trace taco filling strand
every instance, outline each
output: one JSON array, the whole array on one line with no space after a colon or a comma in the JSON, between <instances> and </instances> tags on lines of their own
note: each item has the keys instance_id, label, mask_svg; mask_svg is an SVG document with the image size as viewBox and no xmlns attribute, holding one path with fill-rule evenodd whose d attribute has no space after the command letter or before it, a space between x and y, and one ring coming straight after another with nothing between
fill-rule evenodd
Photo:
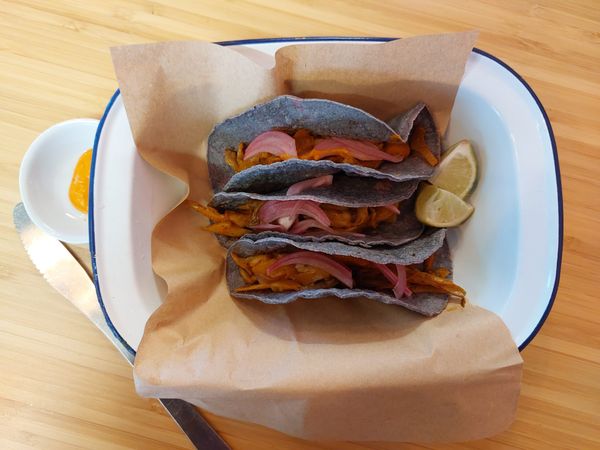
<instances>
[{"instance_id":1,"label":"taco filling strand","mask_svg":"<svg viewBox=\"0 0 600 450\"><path fill-rule=\"evenodd\" d=\"M246 285L235 289L238 293L265 290L275 292L296 291L308 289L342 288L371 290L388 293L397 298L410 297L415 293L435 293L446 294L462 302L465 298L465 290L448 279L449 270L444 268L431 269L431 263L404 266L396 264L379 264L351 256L332 256L310 251L296 251L289 253L258 254L253 256L242 257L233 252L231 256L237 266Z\"/></svg>"},{"instance_id":2,"label":"taco filling strand","mask_svg":"<svg viewBox=\"0 0 600 450\"><path fill-rule=\"evenodd\" d=\"M338 163L345 163L377 169L384 162L400 163L413 151L425 160L429 165L434 166L438 164L438 159L427 146L425 139L425 129L417 126L411 135L408 143L401 142L398 137L388 142L374 142L336 137L328 137L316 136L306 129L287 132L274 130L265 132L259 135L248 144L240 143L236 149L226 149L225 154L225 161L236 173L257 165L266 165L291 159L317 160L328 160Z\"/></svg>"},{"instance_id":3,"label":"taco filling strand","mask_svg":"<svg viewBox=\"0 0 600 450\"><path fill-rule=\"evenodd\" d=\"M240 237L246 234L264 231L276 231L299 235L316 230L321 230L332 234L364 237L363 232L374 230L382 223L394 223L400 212L398 208L398 202L383 206L371 207L359 207L355 208L322 203L310 200L250 200L232 210L220 211L210 206L205 206L193 201L189 201L192 208L209 219L212 223L203 229L217 234L230 237Z\"/></svg>"}]
</instances>

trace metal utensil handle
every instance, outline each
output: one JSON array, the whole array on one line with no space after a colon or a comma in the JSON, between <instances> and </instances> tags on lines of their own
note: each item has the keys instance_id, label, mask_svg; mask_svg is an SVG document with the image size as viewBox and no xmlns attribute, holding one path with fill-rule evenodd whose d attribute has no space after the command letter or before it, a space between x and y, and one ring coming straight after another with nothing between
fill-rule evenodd
<instances>
[{"instance_id":1,"label":"metal utensil handle","mask_svg":"<svg viewBox=\"0 0 600 450\"><path fill-rule=\"evenodd\" d=\"M29 257L48 283L69 301L93 323L110 341L132 366L135 356L115 335L109 327L97 299L94 285L88 274L77 260L59 240L46 234L32 222L22 203L15 205L13 213L14 223ZM162 405L190 440L195 447L202 450L231 450L220 436L202 416L195 406L185 401L178 399L158 399Z\"/></svg>"}]
</instances>

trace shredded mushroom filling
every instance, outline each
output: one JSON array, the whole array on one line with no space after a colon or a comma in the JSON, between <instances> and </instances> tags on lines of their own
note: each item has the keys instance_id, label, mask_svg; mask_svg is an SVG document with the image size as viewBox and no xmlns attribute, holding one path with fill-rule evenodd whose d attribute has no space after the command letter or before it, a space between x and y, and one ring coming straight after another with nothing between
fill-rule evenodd
<instances>
[{"instance_id":1,"label":"shredded mushroom filling","mask_svg":"<svg viewBox=\"0 0 600 450\"><path fill-rule=\"evenodd\" d=\"M388 142L375 142L338 138L328 138L313 135L308 129L301 129L289 132L277 131L269 131L261 134L248 144L240 143L236 149L226 149L225 154L225 161L236 173L257 165L266 165L291 159L317 160L328 160L338 163L345 163L378 169L384 161L400 162L409 156L413 150L431 166L437 165L439 161L426 144L424 127L418 127L412 132L408 143L403 143L396 135Z\"/></svg>"},{"instance_id":2,"label":"shredded mushroom filling","mask_svg":"<svg viewBox=\"0 0 600 450\"><path fill-rule=\"evenodd\" d=\"M250 200L234 209L221 212L216 209L190 200L189 204L196 211L208 218L212 223L203 229L220 235L232 237L240 237L246 234L266 230L282 231L297 234L302 234L311 230L318 229L338 234L353 234L357 236L364 236L362 232L374 230L382 223L394 223L399 215L398 203L382 206L353 208L319 203L307 200L295 201L271 201ZM295 202L299 213L290 212L290 207ZM281 218L290 218L289 222L282 224Z\"/></svg>"},{"instance_id":3,"label":"shredded mushroom filling","mask_svg":"<svg viewBox=\"0 0 600 450\"><path fill-rule=\"evenodd\" d=\"M239 268L242 277L246 285L237 289L236 292L244 292L269 290L274 292L297 291L307 289L352 287L387 292L399 298L419 293L436 293L447 294L463 303L465 298L466 291L448 279L450 272L447 268L431 269L435 255L429 258L425 263L400 267L405 271L404 286L399 290L395 289L398 278L388 278L381 269L380 265L358 258L347 256L334 256L313 252L302 251L300 252L263 254L245 257L232 253L232 258ZM395 273L399 268L392 264L383 265L391 274ZM291 263L280 263L287 258Z\"/></svg>"}]
</instances>

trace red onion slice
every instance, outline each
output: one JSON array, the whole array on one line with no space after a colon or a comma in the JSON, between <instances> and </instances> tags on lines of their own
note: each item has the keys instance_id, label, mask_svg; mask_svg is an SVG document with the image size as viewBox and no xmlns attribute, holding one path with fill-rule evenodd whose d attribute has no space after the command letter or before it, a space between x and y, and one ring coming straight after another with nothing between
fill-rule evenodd
<instances>
[{"instance_id":1,"label":"red onion slice","mask_svg":"<svg viewBox=\"0 0 600 450\"><path fill-rule=\"evenodd\" d=\"M406 269L403 265L396 264L396 268L397 274L394 274L392 270L385 265L381 264L375 264L376 268L381 271L385 278L392 283L393 287L393 291L396 298L401 298L404 296L408 296L412 295L412 291L408 288L407 284Z\"/></svg>"},{"instance_id":2,"label":"red onion slice","mask_svg":"<svg viewBox=\"0 0 600 450\"><path fill-rule=\"evenodd\" d=\"M311 219L304 219L296 222L289 232L293 234L301 234L305 233L308 229L314 228L322 230L335 235L345 236L349 236L361 238L366 236L365 234L353 232L341 231L336 231L330 227L326 226L315 220Z\"/></svg>"},{"instance_id":3,"label":"red onion slice","mask_svg":"<svg viewBox=\"0 0 600 450\"><path fill-rule=\"evenodd\" d=\"M353 284L352 273L350 269L330 257L320 253L305 251L300 251L288 254L278 259L277 261L267 268L266 273L269 276L276 270L283 266L299 264L315 267L323 270L327 272L337 279L349 288L353 288Z\"/></svg>"},{"instance_id":4,"label":"red onion slice","mask_svg":"<svg viewBox=\"0 0 600 450\"><path fill-rule=\"evenodd\" d=\"M243 159L246 160L262 152L269 153L277 156L286 155L293 158L297 158L296 144L294 138L283 132L277 131L268 131L257 136L248 146L245 150L244 157Z\"/></svg>"},{"instance_id":5,"label":"red onion slice","mask_svg":"<svg viewBox=\"0 0 600 450\"><path fill-rule=\"evenodd\" d=\"M292 195L296 195L302 192L307 189L319 187L324 186L331 186L333 179L333 175L326 175L318 177L301 181L290 186L287 191L286 195L290 196Z\"/></svg>"},{"instance_id":6,"label":"red onion slice","mask_svg":"<svg viewBox=\"0 0 600 450\"><path fill-rule=\"evenodd\" d=\"M388 204L390 205L384 205L384 208L389 210L396 214L400 214L400 210L393 204Z\"/></svg>"},{"instance_id":7,"label":"red onion slice","mask_svg":"<svg viewBox=\"0 0 600 450\"><path fill-rule=\"evenodd\" d=\"M284 231L288 231L292 226L295 222L297 218L297 214L292 214L292 215L284 217L277 219L277 224L278 224L282 227Z\"/></svg>"},{"instance_id":8,"label":"red onion slice","mask_svg":"<svg viewBox=\"0 0 600 450\"><path fill-rule=\"evenodd\" d=\"M382 264L375 264L375 266L385 277L389 281L394 285L397 283L397 275L394 274L386 265Z\"/></svg>"},{"instance_id":9,"label":"red onion slice","mask_svg":"<svg viewBox=\"0 0 600 450\"><path fill-rule=\"evenodd\" d=\"M273 200L271 201L266 201L261 207L259 211L259 218L261 223L270 223L278 219L286 217L294 217L300 214L310 217L327 226L331 224L330 220L324 211L320 208L318 203L310 200L283 200L281 201Z\"/></svg>"},{"instance_id":10,"label":"red onion slice","mask_svg":"<svg viewBox=\"0 0 600 450\"><path fill-rule=\"evenodd\" d=\"M302 234L311 228L316 228L334 234L336 234L333 229L323 224L316 220L312 219L305 219L296 222L293 227L289 231L290 233L295 234Z\"/></svg>"},{"instance_id":11,"label":"red onion slice","mask_svg":"<svg viewBox=\"0 0 600 450\"><path fill-rule=\"evenodd\" d=\"M326 150L338 148L344 148L348 150L354 158L363 161L383 161L398 162L403 161L404 157L391 155L379 149L376 145L371 142L348 139L344 138L333 137L319 141L315 146L315 150Z\"/></svg>"},{"instance_id":12,"label":"red onion slice","mask_svg":"<svg viewBox=\"0 0 600 450\"><path fill-rule=\"evenodd\" d=\"M396 263L397 276L397 280L394 286L393 290L396 298L402 298L403 295L408 296L412 295L412 291L408 288L406 270L405 266Z\"/></svg>"},{"instance_id":13,"label":"red onion slice","mask_svg":"<svg viewBox=\"0 0 600 450\"><path fill-rule=\"evenodd\" d=\"M289 231L289 233L301 235L311 228L319 229L335 235L344 235L358 237L365 237L365 234L350 232L337 232L330 227L324 225L313 219L303 219L305 220L296 221ZM275 231L284 232L289 230L284 225L278 224L259 224L248 227L257 231Z\"/></svg>"}]
</instances>

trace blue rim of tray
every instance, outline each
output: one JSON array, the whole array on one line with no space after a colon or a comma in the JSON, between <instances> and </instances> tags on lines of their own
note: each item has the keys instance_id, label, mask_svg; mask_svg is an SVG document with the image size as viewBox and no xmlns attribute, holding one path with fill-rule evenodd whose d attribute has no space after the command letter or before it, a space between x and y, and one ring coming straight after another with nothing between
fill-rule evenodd
<instances>
[{"instance_id":1,"label":"blue rim of tray","mask_svg":"<svg viewBox=\"0 0 600 450\"><path fill-rule=\"evenodd\" d=\"M538 333L550 313L556 297L560 279L563 243L563 206L562 189L557 148L553 130L547 114L540 100L528 83L513 69L500 59L478 48L473 48L473 52L477 53L490 59L502 66L520 81L535 101L544 119L552 147L554 163L558 206L558 235L557 262L553 289L545 310L537 325L530 334L519 347L520 352L524 349ZM135 355L135 351L120 334L112 322L106 310L100 288L96 260L96 250L94 228L94 183L96 159L99 139L106 119L114 103L120 94L121 90L117 89L108 103L99 123L95 137L93 151L90 180L89 203L88 221L89 227L89 245L94 282L99 303L107 324L117 339L130 351ZM387 42L398 38L380 37L336 37L319 36L315 37L265 38L215 42L224 46L277 43L304 42L343 41L357 42L358 41Z\"/></svg>"}]
</instances>

